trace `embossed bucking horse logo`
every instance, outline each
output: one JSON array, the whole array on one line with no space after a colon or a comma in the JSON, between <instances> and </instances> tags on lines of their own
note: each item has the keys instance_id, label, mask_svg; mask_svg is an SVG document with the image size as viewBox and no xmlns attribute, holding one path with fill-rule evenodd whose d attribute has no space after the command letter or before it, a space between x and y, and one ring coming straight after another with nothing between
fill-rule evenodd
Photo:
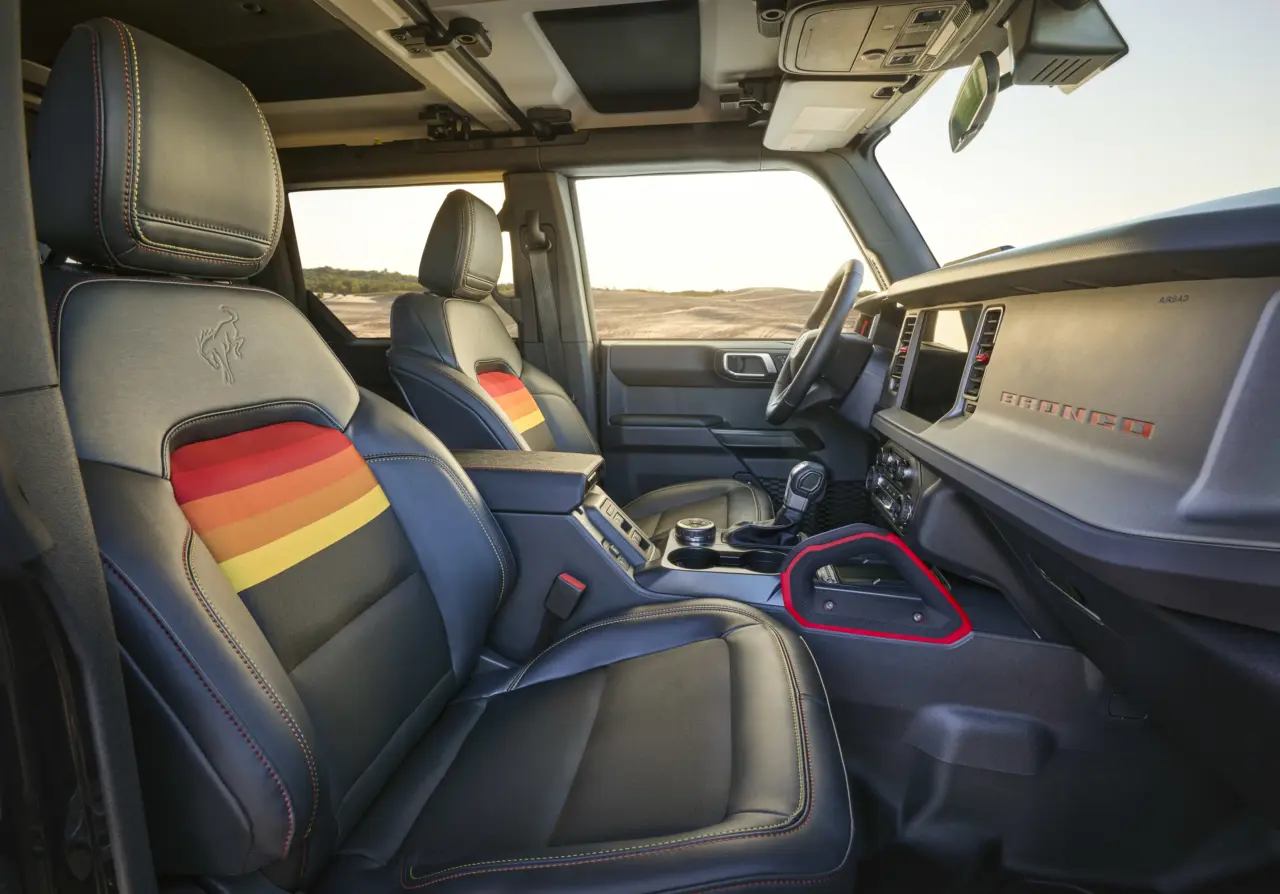
<instances>
[{"instance_id":1,"label":"embossed bucking horse logo","mask_svg":"<svg viewBox=\"0 0 1280 894\"><path fill-rule=\"evenodd\" d=\"M225 384L231 384L235 381L231 363L232 356L242 360L242 348L245 340L240 334L236 325L239 318L235 311L224 305L219 308L227 317L214 327L201 329L198 339L200 354L213 369L221 371Z\"/></svg>"}]
</instances>

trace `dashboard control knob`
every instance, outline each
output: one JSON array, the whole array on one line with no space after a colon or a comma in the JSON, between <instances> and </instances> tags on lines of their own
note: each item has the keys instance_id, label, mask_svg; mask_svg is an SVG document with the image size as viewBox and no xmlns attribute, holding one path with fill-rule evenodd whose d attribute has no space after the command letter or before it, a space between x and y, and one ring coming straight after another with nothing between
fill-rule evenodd
<instances>
[{"instance_id":1,"label":"dashboard control knob","mask_svg":"<svg viewBox=\"0 0 1280 894\"><path fill-rule=\"evenodd\" d=\"M703 518L687 518L677 521L675 528L675 537L680 544L706 546L712 544L715 538L716 528L714 521Z\"/></svg>"},{"instance_id":2,"label":"dashboard control knob","mask_svg":"<svg viewBox=\"0 0 1280 894\"><path fill-rule=\"evenodd\" d=\"M904 496L897 502L897 510L895 517L899 524L905 526L910 520L912 516L914 507L912 499L908 496Z\"/></svg>"},{"instance_id":3,"label":"dashboard control knob","mask_svg":"<svg viewBox=\"0 0 1280 894\"><path fill-rule=\"evenodd\" d=\"M908 465L904 463L896 470L895 478L897 482L903 485L909 484L914 477L914 470Z\"/></svg>"}]
</instances>

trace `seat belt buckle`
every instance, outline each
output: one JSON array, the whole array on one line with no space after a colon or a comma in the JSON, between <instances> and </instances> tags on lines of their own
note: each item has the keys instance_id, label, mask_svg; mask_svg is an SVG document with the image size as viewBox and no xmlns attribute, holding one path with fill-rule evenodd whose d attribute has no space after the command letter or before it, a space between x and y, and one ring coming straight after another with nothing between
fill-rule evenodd
<instances>
[{"instance_id":1,"label":"seat belt buckle","mask_svg":"<svg viewBox=\"0 0 1280 894\"><path fill-rule=\"evenodd\" d=\"M563 621L569 618L576 608L586 590L586 585L575 577L567 573L562 573L553 582L548 592L545 602L545 607L548 612Z\"/></svg>"}]
</instances>

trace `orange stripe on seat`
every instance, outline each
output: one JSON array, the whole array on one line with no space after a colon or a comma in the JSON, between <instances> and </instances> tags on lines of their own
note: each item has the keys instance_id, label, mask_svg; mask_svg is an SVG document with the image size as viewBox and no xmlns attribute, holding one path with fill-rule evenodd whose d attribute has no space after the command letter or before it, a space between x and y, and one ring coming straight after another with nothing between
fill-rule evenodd
<instances>
[{"instance_id":1,"label":"orange stripe on seat","mask_svg":"<svg viewBox=\"0 0 1280 894\"><path fill-rule=\"evenodd\" d=\"M348 445L344 450L327 458L295 470L232 490L197 499L181 506L196 531L202 533L266 512L279 505L315 492L360 469L368 470L365 462L353 446Z\"/></svg>"},{"instance_id":2,"label":"orange stripe on seat","mask_svg":"<svg viewBox=\"0 0 1280 894\"><path fill-rule=\"evenodd\" d=\"M539 409L535 400L527 391L520 394L510 394L498 399L497 403L510 417L515 418L527 415Z\"/></svg>"},{"instance_id":3,"label":"orange stripe on seat","mask_svg":"<svg viewBox=\"0 0 1280 894\"><path fill-rule=\"evenodd\" d=\"M247 518L206 531L197 530L212 554L220 563L276 541L346 507L378 486L370 470L362 465L355 470L326 486Z\"/></svg>"}]
</instances>

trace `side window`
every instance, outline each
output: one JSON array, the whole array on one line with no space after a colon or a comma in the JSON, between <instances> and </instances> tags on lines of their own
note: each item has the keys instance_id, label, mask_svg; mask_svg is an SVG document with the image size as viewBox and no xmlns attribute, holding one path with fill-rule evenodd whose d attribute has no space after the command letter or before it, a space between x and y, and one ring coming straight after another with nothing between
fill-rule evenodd
<instances>
[{"instance_id":1,"label":"side window","mask_svg":"<svg viewBox=\"0 0 1280 894\"><path fill-rule=\"evenodd\" d=\"M419 262L432 221L448 192L463 187L498 211L506 200L502 183L475 183L471 184L310 190L290 193L290 202L306 284L357 338L386 338L390 336L390 307L395 298L402 293L422 290L417 280ZM498 294L512 294L510 257L506 245ZM497 310L513 339L518 335L516 321L490 297L484 300Z\"/></svg>"},{"instance_id":2,"label":"side window","mask_svg":"<svg viewBox=\"0 0 1280 894\"><path fill-rule=\"evenodd\" d=\"M825 188L810 176L796 171L758 171L739 173L656 175L585 179L576 182L578 209L593 293L597 336L601 339L794 339L838 265L851 258L864 259L849 229ZM862 289L874 292L878 287L869 267ZM856 315L851 314L845 330L856 331Z\"/></svg>"}]
</instances>

